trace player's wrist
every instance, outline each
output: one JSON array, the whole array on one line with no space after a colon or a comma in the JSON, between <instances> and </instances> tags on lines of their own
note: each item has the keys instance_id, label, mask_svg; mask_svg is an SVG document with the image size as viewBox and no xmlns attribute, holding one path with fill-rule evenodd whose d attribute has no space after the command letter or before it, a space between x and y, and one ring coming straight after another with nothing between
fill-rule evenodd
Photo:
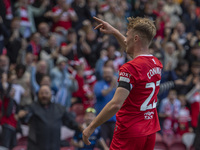
<instances>
[{"instance_id":1,"label":"player's wrist","mask_svg":"<svg viewBox=\"0 0 200 150\"><path fill-rule=\"evenodd\" d=\"M117 29L113 27L113 29L112 34L115 36L117 36L122 33L118 32L120 31L118 30Z\"/></svg>"}]
</instances>

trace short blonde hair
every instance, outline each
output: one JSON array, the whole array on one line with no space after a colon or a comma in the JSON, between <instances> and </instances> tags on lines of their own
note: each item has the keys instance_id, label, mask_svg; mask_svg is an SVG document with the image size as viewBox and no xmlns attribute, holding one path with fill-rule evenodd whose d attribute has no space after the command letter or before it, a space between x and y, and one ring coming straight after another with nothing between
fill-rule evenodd
<instances>
[{"instance_id":1,"label":"short blonde hair","mask_svg":"<svg viewBox=\"0 0 200 150\"><path fill-rule=\"evenodd\" d=\"M135 17L137 18L130 17L128 18L127 18L129 22L128 25L128 29L131 29L138 34L143 38L145 38L147 41L148 42L150 43L156 34L156 28L153 21L147 18Z\"/></svg>"}]
</instances>

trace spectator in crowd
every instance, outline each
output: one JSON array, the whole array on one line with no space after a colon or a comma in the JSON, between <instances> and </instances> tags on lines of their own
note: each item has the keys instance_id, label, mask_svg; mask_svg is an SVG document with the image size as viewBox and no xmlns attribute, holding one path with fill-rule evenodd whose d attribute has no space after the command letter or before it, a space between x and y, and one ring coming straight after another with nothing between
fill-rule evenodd
<instances>
[{"instance_id":1,"label":"spectator in crowd","mask_svg":"<svg viewBox=\"0 0 200 150\"><path fill-rule=\"evenodd\" d=\"M86 33L83 31L79 31L79 39L78 41L78 36L75 30L71 29L68 30L67 40L65 44L64 41L61 45L61 54L66 57L70 60L77 60L84 56L85 55L89 54L90 52L91 54L91 49L89 45L87 44L86 39Z\"/></svg>"},{"instance_id":2,"label":"spectator in crowd","mask_svg":"<svg viewBox=\"0 0 200 150\"><path fill-rule=\"evenodd\" d=\"M20 105L21 101L21 99L25 94L25 90L21 85L16 83L17 77L15 72L10 72L8 77L10 85L11 84L12 84L12 88L13 88L15 92L14 93L14 97L13 98L17 104L18 105Z\"/></svg>"},{"instance_id":3,"label":"spectator in crowd","mask_svg":"<svg viewBox=\"0 0 200 150\"><path fill-rule=\"evenodd\" d=\"M25 90L25 94L23 96L20 101L20 106L22 106L23 107L32 103L31 90L30 84L31 86L30 79L30 72L29 74L26 70L26 66L21 64L18 64L15 69L17 78L16 81L17 84L21 85L24 89Z\"/></svg>"},{"instance_id":4,"label":"spectator in crowd","mask_svg":"<svg viewBox=\"0 0 200 150\"><path fill-rule=\"evenodd\" d=\"M185 13L188 13L188 8L192 2L193 1L187 0L183 0L180 4L181 8L183 12L183 16Z\"/></svg>"},{"instance_id":5,"label":"spectator in crowd","mask_svg":"<svg viewBox=\"0 0 200 150\"><path fill-rule=\"evenodd\" d=\"M186 96L182 94L180 95L178 95L178 99L180 100L181 104L181 108L179 112L178 122L178 126L177 135L178 133L181 137L184 133L190 132L193 132L193 128L191 126L191 120L190 111L188 107L187 108L186 103L187 105Z\"/></svg>"},{"instance_id":6,"label":"spectator in crowd","mask_svg":"<svg viewBox=\"0 0 200 150\"><path fill-rule=\"evenodd\" d=\"M96 68L95 72L96 71L97 78L98 80L102 79L103 66L106 65L108 65L108 67L111 63L111 66L114 70L115 74L116 73L125 61L125 59L121 54L119 51L117 51L115 46L110 44L107 49L107 51L102 50L101 53L101 55L98 61L97 62L95 68Z\"/></svg>"},{"instance_id":7,"label":"spectator in crowd","mask_svg":"<svg viewBox=\"0 0 200 150\"><path fill-rule=\"evenodd\" d=\"M173 135L177 132L178 124L178 120L179 114L181 107L181 102L177 99L177 95L176 90L172 89L170 89L168 96L168 97L162 100L161 103L159 115L159 117L164 118L163 126L162 129L162 133L168 135Z\"/></svg>"},{"instance_id":8,"label":"spectator in crowd","mask_svg":"<svg viewBox=\"0 0 200 150\"><path fill-rule=\"evenodd\" d=\"M26 115L23 116L25 122L29 123L30 128L28 137L28 150L35 150L39 149L46 150L59 150L60 148L60 131L62 124L74 130L76 130L80 132L82 131L82 127L75 122L72 116L69 112L67 112L65 108L58 104L52 103L51 102L51 89L47 86L45 85L40 88L38 95L38 101L32 104L25 110L24 111Z\"/></svg>"},{"instance_id":9,"label":"spectator in crowd","mask_svg":"<svg viewBox=\"0 0 200 150\"><path fill-rule=\"evenodd\" d=\"M97 80L101 80L103 75L103 67L107 57L107 51L103 49L102 51L101 49L100 57L96 63L95 68L95 74L97 78Z\"/></svg>"},{"instance_id":10,"label":"spectator in crowd","mask_svg":"<svg viewBox=\"0 0 200 150\"><path fill-rule=\"evenodd\" d=\"M187 77L185 83L187 92L193 88L200 80L200 75L199 77L200 71L200 62L196 61L193 61L191 66L190 69L190 73Z\"/></svg>"},{"instance_id":11,"label":"spectator in crowd","mask_svg":"<svg viewBox=\"0 0 200 150\"><path fill-rule=\"evenodd\" d=\"M39 61L38 61L36 65L33 63L32 66L36 66L36 73L35 75L36 81L39 85L43 76L48 74L48 64L45 62L47 61L41 60ZM32 86L32 83L31 84Z\"/></svg>"},{"instance_id":12,"label":"spectator in crowd","mask_svg":"<svg viewBox=\"0 0 200 150\"><path fill-rule=\"evenodd\" d=\"M13 18L12 22L11 23L11 34L6 45L7 51L7 55L9 58L11 64L16 64L18 55L20 50L22 47L22 43L24 39L23 38L20 32L20 19L18 18Z\"/></svg>"},{"instance_id":13,"label":"spectator in crowd","mask_svg":"<svg viewBox=\"0 0 200 150\"><path fill-rule=\"evenodd\" d=\"M4 1L0 1L0 8L1 12L0 10L0 15L2 18L7 28L9 28L11 23L12 18L13 20L14 14L14 7L15 1L11 0L2 0Z\"/></svg>"},{"instance_id":14,"label":"spectator in crowd","mask_svg":"<svg viewBox=\"0 0 200 150\"><path fill-rule=\"evenodd\" d=\"M146 4L145 2L144 10L145 11L141 12L140 16L143 17L145 16L152 20L156 20L156 16L157 17L153 12L154 8L153 3L149 2L147 2Z\"/></svg>"},{"instance_id":15,"label":"spectator in crowd","mask_svg":"<svg viewBox=\"0 0 200 150\"><path fill-rule=\"evenodd\" d=\"M8 73L9 69L9 58L5 55L0 55L0 70L4 72Z\"/></svg>"},{"instance_id":16,"label":"spectator in crowd","mask_svg":"<svg viewBox=\"0 0 200 150\"><path fill-rule=\"evenodd\" d=\"M84 73L85 67L83 63L84 62L79 61L79 62L77 61L74 66L76 72L75 79L77 80L78 84L78 89L77 91L73 93L73 103L78 103L78 102L83 104L84 109L87 109L89 107L94 107L94 105L96 101L94 93L92 88L95 83L96 80L92 79L92 77L96 77L94 76L89 76L87 77L91 77L91 81L90 79L88 79L89 83L88 81L87 83L87 78Z\"/></svg>"},{"instance_id":17,"label":"spectator in crowd","mask_svg":"<svg viewBox=\"0 0 200 150\"><path fill-rule=\"evenodd\" d=\"M45 63L47 63L49 67L49 71L54 67L54 63L59 56L59 50L60 50L58 45L56 41L56 37L55 35L51 35L48 40L45 47L44 46L40 52L39 57L40 55L40 60L43 60L47 62Z\"/></svg>"},{"instance_id":18,"label":"spectator in crowd","mask_svg":"<svg viewBox=\"0 0 200 150\"><path fill-rule=\"evenodd\" d=\"M66 107L67 111L71 105L71 102L72 92L76 92L74 91L78 90L78 86L77 82L72 75L71 76L67 69L67 58L63 57L59 57L56 62L57 66L52 69L50 73L51 83L54 88L55 86L58 90L55 101L60 104Z\"/></svg>"},{"instance_id":19,"label":"spectator in crowd","mask_svg":"<svg viewBox=\"0 0 200 150\"><path fill-rule=\"evenodd\" d=\"M52 17L54 23L53 24L53 31L57 33L60 33L62 35L66 35L69 28L70 29L72 26L72 22L74 22L78 20L79 18L77 16L76 12L72 9L70 5L67 4L65 0L57 0L57 4L56 6L52 8L52 13L51 17Z\"/></svg>"},{"instance_id":20,"label":"spectator in crowd","mask_svg":"<svg viewBox=\"0 0 200 150\"><path fill-rule=\"evenodd\" d=\"M9 32L5 25L1 16L0 17L0 54L4 53L3 52L4 46L5 46L4 42L6 42L3 40L6 40L4 39L9 37Z\"/></svg>"},{"instance_id":21,"label":"spectator in crowd","mask_svg":"<svg viewBox=\"0 0 200 150\"><path fill-rule=\"evenodd\" d=\"M183 81L183 84L179 85L176 86L176 90L179 96L179 94L182 94L187 93L187 88L185 87L188 87L184 84L187 78L189 70L189 64L186 60L180 59L178 63L176 68L175 69L175 73L177 77L177 79L179 79Z\"/></svg>"},{"instance_id":22,"label":"spectator in crowd","mask_svg":"<svg viewBox=\"0 0 200 150\"><path fill-rule=\"evenodd\" d=\"M169 14L170 19L170 23L172 26L173 27L175 26L178 21L180 21L180 15L182 14L182 10L180 6L181 5L176 4L173 0L167 0L165 5L163 9L167 14L168 16Z\"/></svg>"},{"instance_id":23,"label":"spectator in crowd","mask_svg":"<svg viewBox=\"0 0 200 150\"><path fill-rule=\"evenodd\" d=\"M156 19L155 21L157 29L157 33L155 37L158 38L156 37L161 37L163 39L165 35L164 36L164 31L167 23L169 22L169 18L167 14L164 12L163 8L165 4L165 1L163 0L159 0L157 4L157 5L156 9L152 12L156 15Z\"/></svg>"},{"instance_id":24,"label":"spectator in crowd","mask_svg":"<svg viewBox=\"0 0 200 150\"><path fill-rule=\"evenodd\" d=\"M93 17L98 15L99 14L98 5L98 1L96 0L89 0L88 3L88 8L91 16Z\"/></svg>"},{"instance_id":25,"label":"spectator in crowd","mask_svg":"<svg viewBox=\"0 0 200 150\"><path fill-rule=\"evenodd\" d=\"M116 90L117 86L117 79L114 75L114 73L113 68L108 67L104 67L103 70L103 79L99 81L97 81L94 87L94 91L97 101L97 102L95 105L96 111L97 109L97 114L100 113L100 112L104 107L112 98ZM105 141L109 140L109 142L111 142L114 131L116 119L116 118L115 114L113 117L103 124L102 123L101 128L102 130L101 135L104 139Z\"/></svg>"},{"instance_id":26,"label":"spectator in crowd","mask_svg":"<svg viewBox=\"0 0 200 150\"><path fill-rule=\"evenodd\" d=\"M96 145L97 147L97 142L99 142L101 146L102 146L104 150L108 150L109 149L104 140L101 136L100 133L101 129L99 126L91 136L91 145L86 145L82 140L82 133L80 132L76 132L73 138L72 142L74 146L78 148L78 150L93 150ZM84 119L83 128L87 127L92 121L96 116L96 110L94 108L88 107L85 112Z\"/></svg>"},{"instance_id":27,"label":"spectator in crowd","mask_svg":"<svg viewBox=\"0 0 200 150\"><path fill-rule=\"evenodd\" d=\"M179 56L181 52L175 49L176 48L174 43L173 42L169 42L167 43L166 44L164 49L165 51L165 53L164 66L168 68L167 71L168 69L170 70L174 70L176 68L178 61Z\"/></svg>"},{"instance_id":28,"label":"spectator in crowd","mask_svg":"<svg viewBox=\"0 0 200 150\"><path fill-rule=\"evenodd\" d=\"M50 87L51 88L51 92L52 96L51 102L55 102L55 97L58 90L57 87L52 86L51 84L51 80L49 75L43 74L41 77L41 79L39 83L37 83L36 78L36 70L35 66L32 66L31 75L31 80L32 90L33 88L32 93L34 97L34 101L36 101L36 95L38 95L39 90L41 86L45 85Z\"/></svg>"},{"instance_id":29,"label":"spectator in crowd","mask_svg":"<svg viewBox=\"0 0 200 150\"><path fill-rule=\"evenodd\" d=\"M100 52L102 48L103 41L99 39L101 38L97 36L99 35L94 31L94 30L91 25L91 22L87 21L85 21L84 29L85 33L85 35L86 36L82 35L82 42L84 42L85 46L86 49L83 49L84 54L83 55L85 59L86 59L88 63L91 68L94 68L98 58L99 58L100 54ZM86 44L89 45L89 46L87 49ZM85 39L83 38L85 37ZM86 43L85 42L86 40Z\"/></svg>"},{"instance_id":30,"label":"spectator in crowd","mask_svg":"<svg viewBox=\"0 0 200 150\"><path fill-rule=\"evenodd\" d=\"M196 129L198 121L198 118L200 110L200 104L199 106L200 102L200 82L198 81L192 89L187 93L186 97L188 102L189 102L191 109L190 114L191 112L191 124L194 129Z\"/></svg>"},{"instance_id":31,"label":"spectator in crowd","mask_svg":"<svg viewBox=\"0 0 200 150\"><path fill-rule=\"evenodd\" d=\"M191 66L193 61L200 61L200 45L196 44L195 45L195 46L191 48L189 55L188 57L187 55L187 59L188 61L190 66Z\"/></svg>"},{"instance_id":32,"label":"spectator in crowd","mask_svg":"<svg viewBox=\"0 0 200 150\"><path fill-rule=\"evenodd\" d=\"M34 57L34 61L36 61L40 58L38 58L39 56L40 50L41 52L40 38L40 34L37 32L36 32L31 35L31 39L29 45L27 47L27 52L28 52L32 53Z\"/></svg>"},{"instance_id":33,"label":"spectator in crowd","mask_svg":"<svg viewBox=\"0 0 200 150\"><path fill-rule=\"evenodd\" d=\"M77 30L81 28L82 28L83 24L83 23L85 20L89 20L92 21L92 17L90 13L89 8L86 2L86 0L74 0L73 4L72 2L72 7L75 11L78 17L78 19L74 25L75 25L75 29L77 29Z\"/></svg>"},{"instance_id":34,"label":"spectator in crowd","mask_svg":"<svg viewBox=\"0 0 200 150\"><path fill-rule=\"evenodd\" d=\"M41 22L38 26L38 30L41 36L40 37L40 43L41 47L45 47L47 43L49 38L50 38L51 35L50 28L49 24L45 23L47 22Z\"/></svg>"},{"instance_id":35,"label":"spectator in crowd","mask_svg":"<svg viewBox=\"0 0 200 150\"><path fill-rule=\"evenodd\" d=\"M197 28L198 23L199 24L198 20L199 21L196 14L196 6L193 2L193 4L191 4L188 6L188 10L186 11L182 17L183 23L184 23L186 28L186 32L188 32L195 33L195 32Z\"/></svg>"},{"instance_id":36,"label":"spectator in crowd","mask_svg":"<svg viewBox=\"0 0 200 150\"><path fill-rule=\"evenodd\" d=\"M21 17L20 28L20 32L23 36L24 38L28 38L32 33L36 32L36 26L34 20L34 16L38 16L42 15L45 11L46 6L50 3L49 2L48 0L43 0L43 2L39 8L33 7L33 6L29 4L27 0L19 0L19 2L17 2L15 6L16 11L15 13L20 19Z\"/></svg>"},{"instance_id":37,"label":"spectator in crowd","mask_svg":"<svg viewBox=\"0 0 200 150\"><path fill-rule=\"evenodd\" d=\"M27 52L26 51L28 43L25 39L23 41L22 39L21 48L18 53L17 56L18 54L17 60L17 64L24 64L25 66L26 62L26 58Z\"/></svg>"},{"instance_id":38,"label":"spectator in crowd","mask_svg":"<svg viewBox=\"0 0 200 150\"><path fill-rule=\"evenodd\" d=\"M17 144L16 137L16 131L18 123L17 123L19 118L22 118L25 113L23 112L18 112L19 109L17 103L14 99L15 93L15 91L11 82L10 83L12 76L10 74L8 78L7 75L5 72L1 74L1 81L0 86L1 98L0 103L1 115L2 113L1 119L2 133L1 145L6 148L11 149Z\"/></svg>"}]
</instances>

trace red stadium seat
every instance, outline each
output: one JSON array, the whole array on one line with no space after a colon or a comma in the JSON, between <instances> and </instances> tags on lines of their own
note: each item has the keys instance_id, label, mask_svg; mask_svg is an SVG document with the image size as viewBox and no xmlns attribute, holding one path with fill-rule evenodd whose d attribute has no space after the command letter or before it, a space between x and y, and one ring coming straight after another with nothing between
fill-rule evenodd
<instances>
[{"instance_id":1,"label":"red stadium seat","mask_svg":"<svg viewBox=\"0 0 200 150\"><path fill-rule=\"evenodd\" d=\"M157 141L155 144L154 150L168 150L168 148L167 144L161 141Z\"/></svg>"},{"instance_id":2,"label":"red stadium seat","mask_svg":"<svg viewBox=\"0 0 200 150\"><path fill-rule=\"evenodd\" d=\"M71 111L75 113L76 113L77 117L79 115L83 115L84 113L84 109L83 104L77 103L78 104L74 104L71 108Z\"/></svg>"},{"instance_id":3,"label":"red stadium seat","mask_svg":"<svg viewBox=\"0 0 200 150\"><path fill-rule=\"evenodd\" d=\"M15 147L11 150L27 150L27 146L23 145L20 145Z\"/></svg>"},{"instance_id":4,"label":"red stadium seat","mask_svg":"<svg viewBox=\"0 0 200 150\"><path fill-rule=\"evenodd\" d=\"M182 142L182 140L181 136L175 135L165 135L164 133L163 137L163 141L168 145L169 148L173 143Z\"/></svg>"},{"instance_id":5,"label":"red stadium seat","mask_svg":"<svg viewBox=\"0 0 200 150\"><path fill-rule=\"evenodd\" d=\"M28 141L27 142L27 137L25 136L23 137L22 137L17 140L17 145L24 146L22 145L27 145Z\"/></svg>"},{"instance_id":6,"label":"red stadium seat","mask_svg":"<svg viewBox=\"0 0 200 150\"><path fill-rule=\"evenodd\" d=\"M61 150L74 150L76 149L72 146L68 147L63 147L59 149Z\"/></svg>"},{"instance_id":7,"label":"red stadium seat","mask_svg":"<svg viewBox=\"0 0 200 150\"><path fill-rule=\"evenodd\" d=\"M186 146L181 142L176 142L178 143L173 143L169 148L169 150L187 150Z\"/></svg>"}]
</instances>

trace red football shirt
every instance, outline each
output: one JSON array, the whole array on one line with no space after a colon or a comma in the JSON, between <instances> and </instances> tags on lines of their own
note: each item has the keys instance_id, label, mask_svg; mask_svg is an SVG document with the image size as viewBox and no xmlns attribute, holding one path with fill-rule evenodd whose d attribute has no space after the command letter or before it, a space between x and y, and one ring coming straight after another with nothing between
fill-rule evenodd
<instances>
[{"instance_id":1,"label":"red football shirt","mask_svg":"<svg viewBox=\"0 0 200 150\"><path fill-rule=\"evenodd\" d=\"M69 10L63 13L58 21L53 24L53 31L55 31L56 27L62 27L66 29L67 30L72 27L72 19L71 21L70 16L74 16L76 15L75 11L71 8ZM54 16L59 16L60 14L61 12L62 14L62 9L58 6L54 6L56 7L53 7L52 11Z\"/></svg>"},{"instance_id":2,"label":"red football shirt","mask_svg":"<svg viewBox=\"0 0 200 150\"><path fill-rule=\"evenodd\" d=\"M131 61L127 62L120 68L119 73L119 77L118 81L122 81L125 82L130 83L131 87L130 93L121 108L116 115L117 119L114 135L120 138L124 138L137 137L149 135L156 132L160 130L160 127L156 107L157 99L157 95L159 91L159 87L161 78L161 70L163 66L159 60L155 57L151 55L140 55Z\"/></svg>"}]
</instances>

